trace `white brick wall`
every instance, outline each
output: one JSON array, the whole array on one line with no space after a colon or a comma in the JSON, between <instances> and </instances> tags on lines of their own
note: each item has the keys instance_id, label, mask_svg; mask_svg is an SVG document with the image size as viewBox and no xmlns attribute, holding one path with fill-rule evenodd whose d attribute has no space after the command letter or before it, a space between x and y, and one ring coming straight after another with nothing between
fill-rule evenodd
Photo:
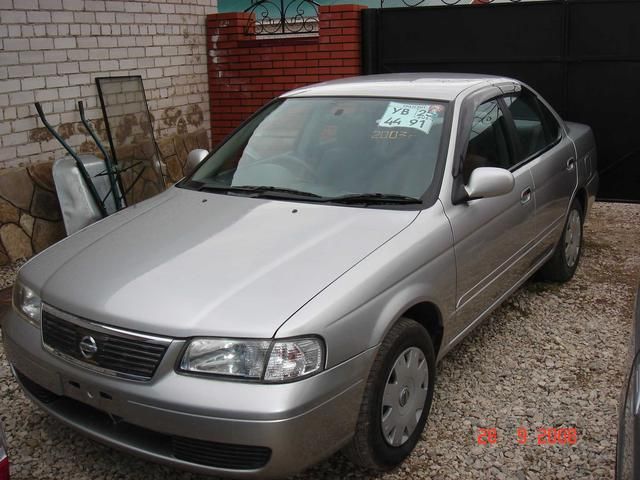
<instances>
[{"instance_id":1,"label":"white brick wall","mask_svg":"<svg viewBox=\"0 0 640 480\"><path fill-rule=\"evenodd\" d=\"M52 126L80 122L76 102L83 99L89 120L102 118L94 77L106 76L141 75L150 109L155 118L156 140L177 133L176 125L167 120L167 108L172 119L179 109L186 120L188 111L198 108L202 111L203 123L198 126L186 121L188 132L203 128L209 131L209 107L206 56L206 14L216 12L217 0L0 0L0 167L21 166L59 158L64 152L55 140L35 141L30 133L41 125L32 103L40 100ZM77 147L87 140L87 136L75 132L69 139L70 144Z\"/></svg>"}]
</instances>

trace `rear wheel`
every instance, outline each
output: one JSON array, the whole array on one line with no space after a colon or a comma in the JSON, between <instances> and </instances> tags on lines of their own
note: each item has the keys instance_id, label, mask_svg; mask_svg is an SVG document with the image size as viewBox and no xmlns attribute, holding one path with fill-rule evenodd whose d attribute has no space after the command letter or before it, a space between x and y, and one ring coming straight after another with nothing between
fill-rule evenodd
<instances>
[{"instance_id":1,"label":"rear wheel","mask_svg":"<svg viewBox=\"0 0 640 480\"><path fill-rule=\"evenodd\" d=\"M431 339L427 331L419 323L407 318L401 318L392 328L383 341L376 357L367 382L354 437L345 452L354 463L365 468L376 470L388 470L398 465L409 455L417 443L424 428L432 401L435 379L435 355Z\"/></svg>"},{"instance_id":2,"label":"rear wheel","mask_svg":"<svg viewBox=\"0 0 640 480\"><path fill-rule=\"evenodd\" d=\"M566 282L572 278L576 270L581 255L583 235L583 210L579 201L575 199L572 204L569 211L561 238L551 259L543 266L539 272L539 278L543 280L557 282Z\"/></svg>"}]
</instances>

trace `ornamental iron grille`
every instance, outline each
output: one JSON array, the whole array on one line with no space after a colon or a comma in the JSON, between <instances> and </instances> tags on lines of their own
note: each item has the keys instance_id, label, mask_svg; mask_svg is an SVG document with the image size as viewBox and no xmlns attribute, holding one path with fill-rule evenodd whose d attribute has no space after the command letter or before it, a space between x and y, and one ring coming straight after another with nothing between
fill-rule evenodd
<instances>
[{"instance_id":1,"label":"ornamental iron grille","mask_svg":"<svg viewBox=\"0 0 640 480\"><path fill-rule=\"evenodd\" d=\"M318 10L319 4L313 0L252 0L252 5L243 11L255 14L255 27L253 21L247 25L247 31L248 33L253 25L255 35L288 35L313 34L317 32L318 20Z\"/></svg>"}]
</instances>

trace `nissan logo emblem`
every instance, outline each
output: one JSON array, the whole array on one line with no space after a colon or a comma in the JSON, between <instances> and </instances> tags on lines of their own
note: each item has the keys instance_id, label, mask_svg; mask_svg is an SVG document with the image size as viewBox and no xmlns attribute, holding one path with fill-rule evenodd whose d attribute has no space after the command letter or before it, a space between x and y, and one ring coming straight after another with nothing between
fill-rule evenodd
<instances>
[{"instance_id":1,"label":"nissan logo emblem","mask_svg":"<svg viewBox=\"0 0 640 480\"><path fill-rule=\"evenodd\" d=\"M90 359L98 352L98 347L95 339L91 336L84 336L81 340L79 346L80 351L82 355L85 359Z\"/></svg>"}]
</instances>

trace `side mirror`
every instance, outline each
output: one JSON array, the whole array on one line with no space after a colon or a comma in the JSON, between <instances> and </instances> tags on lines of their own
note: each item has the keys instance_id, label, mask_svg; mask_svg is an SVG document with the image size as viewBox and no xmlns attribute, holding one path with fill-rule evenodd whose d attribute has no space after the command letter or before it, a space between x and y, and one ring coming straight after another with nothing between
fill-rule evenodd
<instances>
[{"instance_id":1,"label":"side mirror","mask_svg":"<svg viewBox=\"0 0 640 480\"><path fill-rule=\"evenodd\" d=\"M206 150L202 149L195 149L190 151L187 157L184 167L183 172L185 176L188 176L195 170L196 166L210 153Z\"/></svg>"},{"instance_id":2,"label":"side mirror","mask_svg":"<svg viewBox=\"0 0 640 480\"><path fill-rule=\"evenodd\" d=\"M494 197L510 193L513 189L515 184L515 180L512 173L505 169L493 167L480 167L473 170L470 176L468 183L465 187L466 192L469 200L481 198Z\"/></svg>"}]
</instances>

